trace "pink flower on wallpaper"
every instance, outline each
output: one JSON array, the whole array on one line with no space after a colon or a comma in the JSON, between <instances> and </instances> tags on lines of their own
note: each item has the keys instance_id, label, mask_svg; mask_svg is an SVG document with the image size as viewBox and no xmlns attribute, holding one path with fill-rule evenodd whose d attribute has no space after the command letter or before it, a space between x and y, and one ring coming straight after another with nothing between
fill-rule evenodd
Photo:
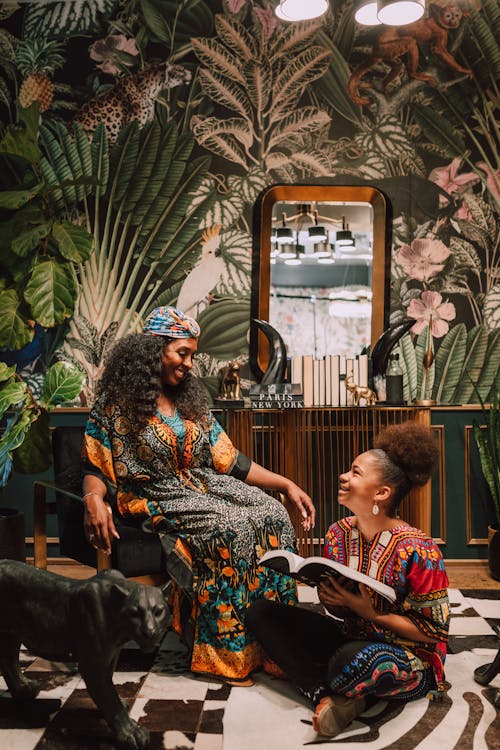
<instances>
[{"instance_id":1,"label":"pink flower on wallpaper","mask_svg":"<svg viewBox=\"0 0 500 750\"><path fill-rule=\"evenodd\" d=\"M500 183L500 171L493 172L488 164L484 162L479 162L475 165L484 172L487 174L486 181L489 190L500 204L500 191L499 187Z\"/></svg>"},{"instance_id":2,"label":"pink flower on wallpaper","mask_svg":"<svg viewBox=\"0 0 500 750\"><path fill-rule=\"evenodd\" d=\"M458 174L458 170L462 161L462 157L456 157L448 166L440 167L433 169L430 173L428 179L436 184L451 195L457 192L462 193L468 190L474 184L478 181L477 175L473 172ZM440 204L445 204L449 202L446 196L440 194L439 199Z\"/></svg>"},{"instance_id":3,"label":"pink flower on wallpaper","mask_svg":"<svg viewBox=\"0 0 500 750\"><path fill-rule=\"evenodd\" d=\"M267 39L272 35L277 25L277 17L272 6L267 2L266 9L254 7L254 12L260 23L264 38Z\"/></svg>"},{"instance_id":4,"label":"pink flower on wallpaper","mask_svg":"<svg viewBox=\"0 0 500 750\"><path fill-rule=\"evenodd\" d=\"M450 256L450 250L440 240L428 239L416 239L409 245L403 243L396 258L410 278L422 281L426 281L434 277L444 269L445 260Z\"/></svg>"},{"instance_id":5,"label":"pink flower on wallpaper","mask_svg":"<svg viewBox=\"0 0 500 750\"><path fill-rule=\"evenodd\" d=\"M90 58L99 63L96 67L100 68L103 72L112 75L117 75L124 66L131 67L132 63L118 53L122 52L135 57L140 53L134 39L127 39L123 34L117 35L108 35L106 38L95 41L89 48Z\"/></svg>"},{"instance_id":6,"label":"pink flower on wallpaper","mask_svg":"<svg viewBox=\"0 0 500 750\"><path fill-rule=\"evenodd\" d=\"M226 0L226 5L229 12L233 14L237 14L245 4L247 0Z\"/></svg>"},{"instance_id":7,"label":"pink flower on wallpaper","mask_svg":"<svg viewBox=\"0 0 500 750\"><path fill-rule=\"evenodd\" d=\"M436 338L441 338L448 332L449 328L448 322L456 318L456 309L453 303L447 302L442 302L442 295L437 292L430 291L426 291L421 293L421 299L412 299L407 311L409 317L413 318L417 321L411 329L412 333L419 334L430 323L432 336Z\"/></svg>"},{"instance_id":8,"label":"pink flower on wallpaper","mask_svg":"<svg viewBox=\"0 0 500 750\"><path fill-rule=\"evenodd\" d=\"M463 200L460 207L458 209L453 215L457 220L470 221L472 220L472 215L466 200Z\"/></svg>"}]
</instances>

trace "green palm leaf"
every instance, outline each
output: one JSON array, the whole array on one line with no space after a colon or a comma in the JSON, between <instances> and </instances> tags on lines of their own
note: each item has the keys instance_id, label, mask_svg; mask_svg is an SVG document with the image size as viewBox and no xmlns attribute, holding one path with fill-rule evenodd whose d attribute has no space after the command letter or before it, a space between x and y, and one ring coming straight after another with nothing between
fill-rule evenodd
<instances>
[{"instance_id":1,"label":"green palm leaf","mask_svg":"<svg viewBox=\"0 0 500 750\"><path fill-rule=\"evenodd\" d=\"M463 154L466 149L466 145L462 133L456 128L452 124L449 117L440 114L435 108L425 107L417 103L413 103L412 107L412 111L418 123L421 127L428 141L439 146L451 157L455 157Z\"/></svg>"},{"instance_id":2,"label":"green palm leaf","mask_svg":"<svg viewBox=\"0 0 500 750\"><path fill-rule=\"evenodd\" d=\"M108 199L115 205L121 201L127 192L137 163L138 155L140 148L141 136L138 123L134 121L120 130L115 144L110 147L109 154ZM147 127L144 136L145 137L151 133L151 128Z\"/></svg>"},{"instance_id":3,"label":"green palm leaf","mask_svg":"<svg viewBox=\"0 0 500 750\"><path fill-rule=\"evenodd\" d=\"M405 333L398 342L398 345L402 360L404 377L404 395L406 401L411 402L417 398L418 390L418 372L417 359L414 345L410 333Z\"/></svg>"},{"instance_id":4,"label":"green palm leaf","mask_svg":"<svg viewBox=\"0 0 500 750\"><path fill-rule=\"evenodd\" d=\"M439 403L450 403L458 383L462 375L463 365L465 358L467 342L467 336L465 324L461 323L450 329L443 339L435 358L436 373L433 392L433 398Z\"/></svg>"},{"instance_id":5,"label":"green palm leaf","mask_svg":"<svg viewBox=\"0 0 500 750\"><path fill-rule=\"evenodd\" d=\"M173 124L162 134L157 125L153 124L148 128L143 128L141 142L141 147L137 155L135 164L126 187L122 209L125 214L134 212L134 223L140 223L149 205L161 187L162 177L170 167L177 139L177 131Z\"/></svg>"},{"instance_id":6,"label":"green palm leaf","mask_svg":"<svg viewBox=\"0 0 500 750\"><path fill-rule=\"evenodd\" d=\"M97 182L96 195L97 199L106 193L109 174L109 151L105 128L100 122L94 132L91 146L92 164L92 173L95 177Z\"/></svg>"},{"instance_id":7,"label":"green palm leaf","mask_svg":"<svg viewBox=\"0 0 500 750\"><path fill-rule=\"evenodd\" d=\"M347 93L351 70L346 60L334 42L329 38L328 34L321 32L318 39L331 53L331 60L328 69L316 85L319 96L326 101L333 111L337 112L345 119L359 126L362 124L362 108L351 100ZM351 18L349 26L353 27Z\"/></svg>"},{"instance_id":8,"label":"green palm leaf","mask_svg":"<svg viewBox=\"0 0 500 750\"><path fill-rule=\"evenodd\" d=\"M481 7L481 14L477 11L473 12L469 26L471 34L475 41L477 47L481 52L483 59L487 61L487 65L493 80L500 80L500 15L498 11L498 3L494 9L493 2Z\"/></svg>"},{"instance_id":9,"label":"green palm leaf","mask_svg":"<svg viewBox=\"0 0 500 750\"><path fill-rule=\"evenodd\" d=\"M498 381L500 378L500 328L496 328L489 333L488 345L486 353L484 366L476 381L478 396L484 400L491 399L494 393L498 388Z\"/></svg>"},{"instance_id":10,"label":"green palm leaf","mask_svg":"<svg viewBox=\"0 0 500 750\"><path fill-rule=\"evenodd\" d=\"M474 388L473 383L477 383L484 368L486 352L488 347L489 333L485 326L480 325L468 331L467 336L466 351L463 366L462 376L459 381L451 402L462 404L470 403ZM467 373L469 377L464 377L464 373Z\"/></svg>"}]
</instances>

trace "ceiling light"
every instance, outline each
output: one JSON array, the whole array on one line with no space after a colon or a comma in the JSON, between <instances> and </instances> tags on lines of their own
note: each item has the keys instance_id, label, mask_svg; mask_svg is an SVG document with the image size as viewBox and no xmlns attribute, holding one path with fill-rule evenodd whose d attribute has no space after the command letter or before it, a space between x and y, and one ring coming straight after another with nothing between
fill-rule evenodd
<instances>
[{"instance_id":1,"label":"ceiling light","mask_svg":"<svg viewBox=\"0 0 500 750\"><path fill-rule=\"evenodd\" d=\"M354 15L355 20L361 25L371 26L380 25L381 21L377 18L378 4L376 0L360 0Z\"/></svg>"},{"instance_id":2,"label":"ceiling light","mask_svg":"<svg viewBox=\"0 0 500 750\"><path fill-rule=\"evenodd\" d=\"M295 246L291 243L287 243L282 245L282 247L278 253L278 257L283 260L296 258Z\"/></svg>"},{"instance_id":3,"label":"ceiling light","mask_svg":"<svg viewBox=\"0 0 500 750\"><path fill-rule=\"evenodd\" d=\"M335 241L336 245L345 246L354 246L354 240L351 232L348 225L345 221L345 217L342 217L342 230L336 232L336 239Z\"/></svg>"},{"instance_id":4,"label":"ceiling light","mask_svg":"<svg viewBox=\"0 0 500 750\"><path fill-rule=\"evenodd\" d=\"M415 21L423 16L425 8L425 0L378 0L378 18L380 22L387 25L396 26L406 25Z\"/></svg>"},{"instance_id":5,"label":"ceiling light","mask_svg":"<svg viewBox=\"0 0 500 750\"><path fill-rule=\"evenodd\" d=\"M280 20L291 21L295 21L310 20L318 17L324 14L329 9L328 0L307 0L307 3L302 0L280 0L279 6L275 9L275 13Z\"/></svg>"}]
</instances>

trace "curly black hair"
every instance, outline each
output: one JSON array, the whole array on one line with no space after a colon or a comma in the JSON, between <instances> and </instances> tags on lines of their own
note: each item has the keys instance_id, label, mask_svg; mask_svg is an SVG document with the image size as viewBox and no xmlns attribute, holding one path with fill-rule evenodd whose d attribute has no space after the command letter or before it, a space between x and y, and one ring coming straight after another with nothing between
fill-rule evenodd
<instances>
[{"instance_id":1,"label":"curly black hair","mask_svg":"<svg viewBox=\"0 0 500 750\"><path fill-rule=\"evenodd\" d=\"M162 370L162 358L166 347L173 339L168 337L139 334L131 334L117 341L106 359L105 368L97 389L97 396L101 398L104 406L118 405L124 415L128 417L136 430L140 431L145 425L149 417L155 413L157 406L157 400L162 390L161 374ZM178 386L169 386L166 394L175 404L182 417L201 423L204 427L208 424L209 410L207 393L201 382L190 373Z\"/></svg>"},{"instance_id":2,"label":"curly black hair","mask_svg":"<svg viewBox=\"0 0 500 750\"><path fill-rule=\"evenodd\" d=\"M387 511L389 516L394 513L402 500L412 488L425 485L436 469L439 457L439 450L437 442L430 428L411 421L390 426L381 431L375 438L373 444L375 457L384 482L391 485L394 489L390 505Z\"/></svg>"}]
</instances>

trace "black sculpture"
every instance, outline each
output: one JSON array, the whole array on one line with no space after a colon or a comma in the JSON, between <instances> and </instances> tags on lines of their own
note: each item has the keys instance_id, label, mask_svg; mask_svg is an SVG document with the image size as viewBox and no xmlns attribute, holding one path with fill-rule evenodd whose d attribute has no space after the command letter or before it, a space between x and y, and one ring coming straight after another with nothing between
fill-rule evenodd
<instances>
[{"instance_id":1,"label":"black sculpture","mask_svg":"<svg viewBox=\"0 0 500 750\"><path fill-rule=\"evenodd\" d=\"M287 363L287 353L286 346L281 336L277 330L266 321L254 318L252 321L264 334L268 340L269 346L269 360L268 367L264 373L257 364L260 385L266 385L280 383L284 383Z\"/></svg>"},{"instance_id":2,"label":"black sculpture","mask_svg":"<svg viewBox=\"0 0 500 750\"><path fill-rule=\"evenodd\" d=\"M2 603L2 612L0 620L0 670L14 699L34 699L39 691L38 683L21 673L19 662L19 649L22 642L32 654L54 661L76 661L89 693L113 732L116 746L128 750L141 750L149 745L149 732L130 718L115 689L112 677L121 648L129 640L135 641L143 651L150 652L158 647L167 629L170 619L169 610L159 589L131 581L115 570L104 571L86 580L74 580L12 560L0 560L0 595Z\"/></svg>"},{"instance_id":3,"label":"black sculpture","mask_svg":"<svg viewBox=\"0 0 500 750\"><path fill-rule=\"evenodd\" d=\"M383 332L375 344L371 354L373 376L384 375L386 371L390 352L399 340L415 323L415 319L404 319L391 326Z\"/></svg>"}]
</instances>

